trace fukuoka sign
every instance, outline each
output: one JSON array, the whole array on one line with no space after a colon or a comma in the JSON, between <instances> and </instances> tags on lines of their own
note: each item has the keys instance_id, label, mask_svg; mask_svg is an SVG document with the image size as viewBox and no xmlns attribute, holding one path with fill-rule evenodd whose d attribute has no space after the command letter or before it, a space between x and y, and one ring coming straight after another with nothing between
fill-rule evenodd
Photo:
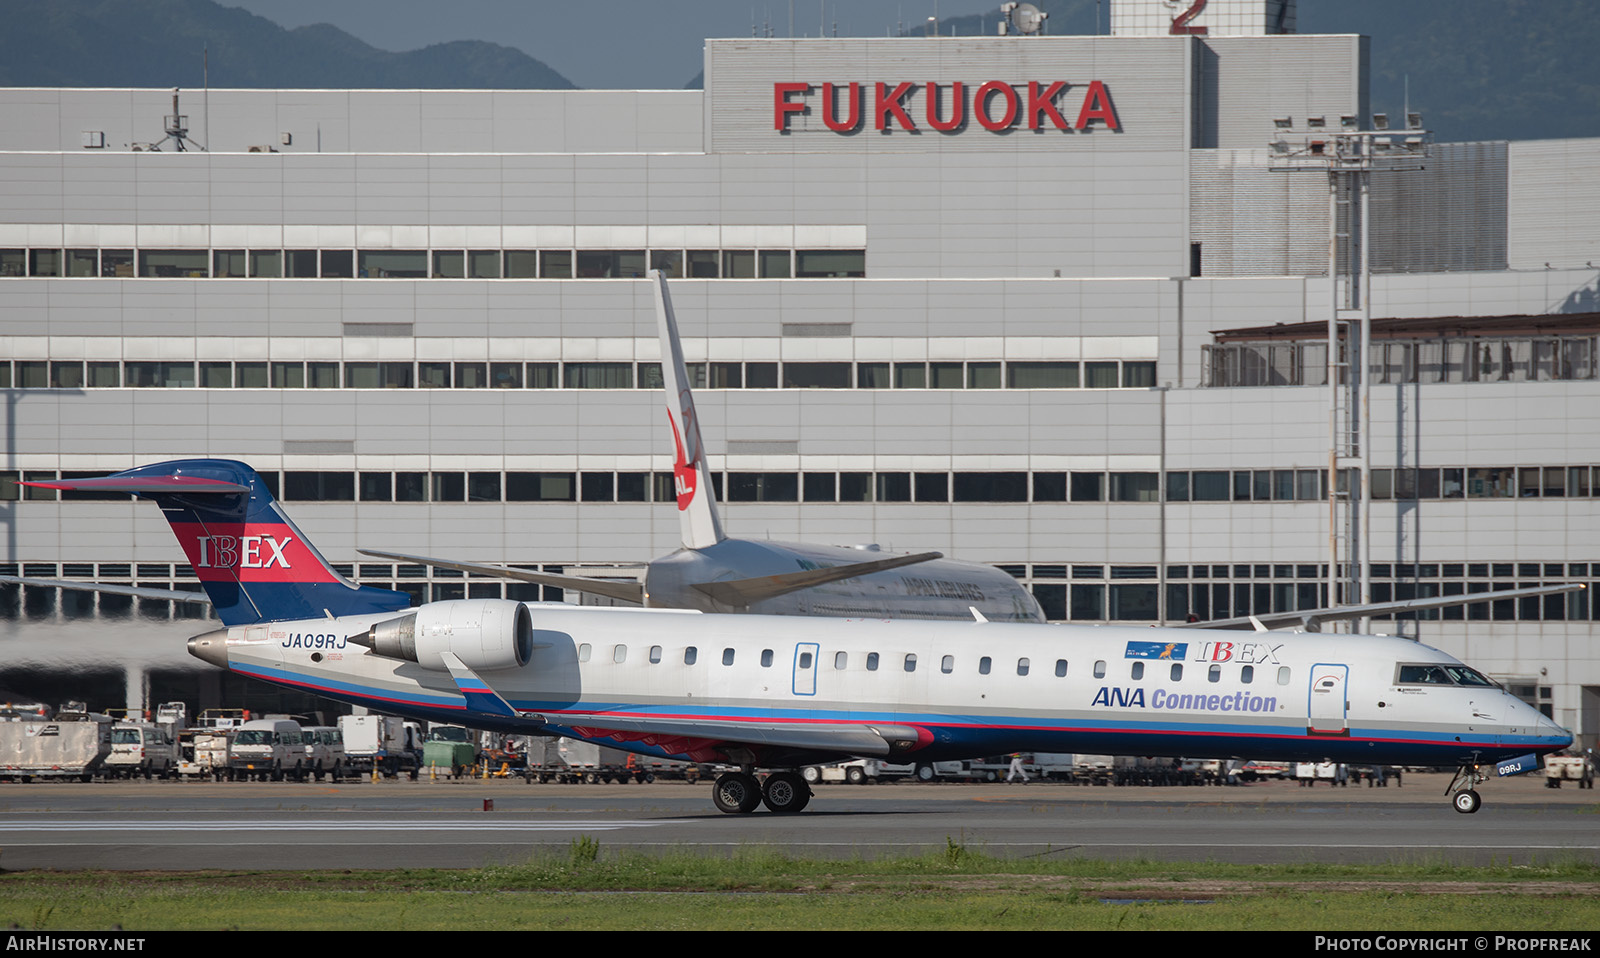
<instances>
[{"instance_id":1,"label":"fukuoka sign","mask_svg":"<svg viewBox=\"0 0 1600 958\"><path fill-rule=\"evenodd\" d=\"M927 129L942 133L961 133L969 127L969 119L985 130L998 133L1014 129L1071 131L1088 129L1096 120L1115 132L1121 125L1106 87L1099 79L1078 87L1061 80L1048 83L1030 81L1023 87L994 79L972 87L963 82L918 84L910 82L891 84L779 82L773 84L774 129L787 134L791 115L819 112L826 129L842 134L856 133L865 127L879 131L901 130L911 132ZM907 102L920 91L921 109ZM1069 122L1073 104L1077 106L1074 122Z\"/></svg>"}]
</instances>

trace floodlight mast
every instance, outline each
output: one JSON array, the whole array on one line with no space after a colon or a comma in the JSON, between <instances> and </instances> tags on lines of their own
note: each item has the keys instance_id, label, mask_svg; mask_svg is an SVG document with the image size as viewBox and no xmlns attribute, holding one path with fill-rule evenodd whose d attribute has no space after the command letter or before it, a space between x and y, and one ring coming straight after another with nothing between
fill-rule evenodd
<instances>
[{"instance_id":1,"label":"floodlight mast","mask_svg":"<svg viewBox=\"0 0 1600 958\"><path fill-rule=\"evenodd\" d=\"M1329 200L1328 259L1329 298L1327 352L1329 446L1326 485L1328 507L1327 598L1323 605L1371 604L1371 444L1370 177L1372 173L1424 170L1431 141L1419 114L1408 112L1405 134L1390 135L1387 115L1375 114L1367 131L1355 115L1340 115L1337 129L1330 128L1325 116L1306 117L1304 131L1297 131L1292 117L1276 117L1268 154L1269 170L1279 172L1323 172L1327 178ZM1366 631L1365 619L1349 622L1351 632ZM1340 228L1340 206L1345 209L1344 232ZM1341 566L1340 538L1345 541Z\"/></svg>"}]
</instances>

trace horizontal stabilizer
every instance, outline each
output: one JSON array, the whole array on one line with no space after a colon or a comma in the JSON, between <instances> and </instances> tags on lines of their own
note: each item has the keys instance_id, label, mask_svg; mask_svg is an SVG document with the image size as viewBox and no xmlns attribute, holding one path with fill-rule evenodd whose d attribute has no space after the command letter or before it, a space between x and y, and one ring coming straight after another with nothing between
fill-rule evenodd
<instances>
[{"instance_id":1,"label":"horizontal stabilizer","mask_svg":"<svg viewBox=\"0 0 1600 958\"><path fill-rule=\"evenodd\" d=\"M1366 618L1388 618L1397 613L1451 607L1487 601L1508 600L1544 596L1584 590L1585 584L1569 584L1446 596L1439 596L1379 603L1257 615L1187 624L1188 629L1245 630L1261 625L1268 629L1297 628L1310 632L1320 631L1321 623Z\"/></svg>"},{"instance_id":2,"label":"horizontal stabilizer","mask_svg":"<svg viewBox=\"0 0 1600 958\"><path fill-rule=\"evenodd\" d=\"M68 491L163 494L198 493L231 494L250 492L250 487L235 483L189 475L114 476L65 480L31 481L21 482L20 485Z\"/></svg>"},{"instance_id":3,"label":"horizontal stabilizer","mask_svg":"<svg viewBox=\"0 0 1600 958\"><path fill-rule=\"evenodd\" d=\"M179 601L208 606L213 604L211 598L203 592L195 592L68 580L60 580L5 576L0 576L0 584L18 584L37 587L51 587L150 599Z\"/></svg>"},{"instance_id":4,"label":"horizontal stabilizer","mask_svg":"<svg viewBox=\"0 0 1600 958\"><path fill-rule=\"evenodd\" d=\"M644 600L644 587L640 582L599 579L538 572L496 564L463 562L427 557L370 550L357 550L363 555L462 571L477 574L523 581L597 595L642 605Z\"/></svg>"},{"instance_id":5,"label":"horizontal stabilizer","mask_svg":"<svg viewBox=\"0 0 1600 958\"><path fill-rule=\"evenodd\" d=\"M720 603L734 607L748 607L753 603L824 584L942 558L942 552L925 552L844 565L766 576L693 584L693 588Z\"/></svg>"}]
</instances>

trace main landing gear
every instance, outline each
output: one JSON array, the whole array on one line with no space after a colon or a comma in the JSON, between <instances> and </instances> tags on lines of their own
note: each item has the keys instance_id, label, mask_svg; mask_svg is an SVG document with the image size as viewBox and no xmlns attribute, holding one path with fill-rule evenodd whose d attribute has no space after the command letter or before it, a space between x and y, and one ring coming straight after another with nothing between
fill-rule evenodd
<instances>
[{"instance_id":1,"label":"main landing gear","mask_svg":"<svg viewBox=\"0 0 1600 958\"><path fill-rule=\"evenodd\" d=\"M1482 799L1474 787L1484 783L1488 778L1477 763L1465 763L1459 767L1447 790L1451 795L1451 804L1459 813L1468 814L1474 813L1481 807Z\"/></svg>"},{"instance_id":2,"label":"main landing gear","mask_svg":"<svg viewBox=\"0 0 1600 958\"><path fill-rule=\"evenodd\" d=\"M717 778L713 786L713 801L720 811L731 814L746 814L754 811L758 805L765 804L770 811L780 814L798 813L806 807L812 795L810 788L800 774L790 771L774 772L767 776L764 785L747 771L725 773Z\"/></svg>"}]
</instances>

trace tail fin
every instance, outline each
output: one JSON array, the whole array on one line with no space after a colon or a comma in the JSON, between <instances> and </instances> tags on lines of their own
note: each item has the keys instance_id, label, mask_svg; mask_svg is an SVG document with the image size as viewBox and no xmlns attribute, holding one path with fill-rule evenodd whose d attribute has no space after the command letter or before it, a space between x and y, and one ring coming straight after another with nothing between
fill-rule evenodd
<instances>
[{"instance_id":1,"label":"tail fin","mask_svg":"<svg viewBox=\"0 0 1600 958\"><path fill-rule=\"evenodd\" d=\"M165 515L224 625L232 626L259 622L388 612L408 608L411 599L404 593L351 583L332 568L281 509L258 474L246 464L232 460L198 459L165 462L133 469L102 478L39 482L33 484L56 489L133 493L155 502Z\"/></svg>"},{"instance_id":2,"label":"tail fin","mask_svg":"<svg viewBox=\"0 0 1600 958\"><path fill-rule=\"evenodd\" d=\"M662 370L668 416L673 435L675 456L674 479L680 521L682 546L691 550L713 546L724 538L716 508L697 417L665 276L661 271L651 270L657 316L662 346Z\"/></svg>"}]
</instances>

